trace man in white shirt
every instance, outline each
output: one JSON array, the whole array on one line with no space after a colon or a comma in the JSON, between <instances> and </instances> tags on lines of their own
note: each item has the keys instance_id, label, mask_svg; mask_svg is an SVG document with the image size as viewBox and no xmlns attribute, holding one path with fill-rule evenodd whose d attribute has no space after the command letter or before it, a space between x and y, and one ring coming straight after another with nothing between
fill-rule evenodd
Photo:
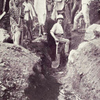
<instances>
[{"instance_id":1,"label":"man in white shirt","mask_svg":"<svg viewBox=\"0 0 100 100\"><path fill-rule=\"evenodd\" d=\"M79 18L82 16L84 17L85 25L86 30L90 24L89 11L90 7L89 9L89 6L92 0L83 0L81 1L82 7L82 8L80 12L76 15L74 19L74 23L72 31L73 31L77 30L77 26Z\"/></svg>"},{"instance_id":2,"label":"man in white shirt","mask_svg":"<svg viewBox=\"0 0 100 100\"><path fill-rule=\"evenodd\" d=\"M28 29L29 34L28 35L28 39L31 40L32 40L32 33L33 23L32 23L35 16L36 16L35 13L35 12L30 2L28 1L30 0L25 0L23 4L24 8L24 20Z\"/></svg>"},{"instance_id":3,"label":"man in white shirt","mask_svg":"<svg viewBox=\"0 0 100 100\"><path fill-rule=\"evenodd\" d=\"M24 18L27 22L31 17L31 20L35 19L33 18L36 17L35 12L31 4L32 3L26 2L24 2L23 5L25 6L24 10L25 14ZM29 0L27 0L27 1L28 1Z\"/></svg>"},{"instance_id":4,"label":"man in white shirt","mask_svg":"<svg viewBox=\"0 0 100 100\"><path fill-rule=\"evenodd\" d=\"M61 14L57 16L57 23L55 23L50 31L50 32L52 36L55 40L57 42L65 44L65 55L69 56L68 55L69 49L69 40L64 38L64 31L62 25L63 19L64 19L62 15Z\"/></svg>"}]
</instances>

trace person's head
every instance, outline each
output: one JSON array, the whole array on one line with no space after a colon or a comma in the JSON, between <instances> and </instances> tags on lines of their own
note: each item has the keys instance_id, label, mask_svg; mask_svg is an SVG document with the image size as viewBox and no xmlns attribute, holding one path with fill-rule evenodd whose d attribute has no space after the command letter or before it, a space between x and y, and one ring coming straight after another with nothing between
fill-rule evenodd
<instances>
[{"instance_id":1,"label":"person's head","mask_svg":"<svg viewBox=\"0 0 100 100\"><path fill-rule=\"evenodd\" d=\"M57 22L61 24L62 24L62 23L64 19L63 15L59 14L57 17Z\"/></svg>"},{"instance_id":2,"label":"person's head","mask_svg":"<svg viewBox=\"0 0 100 100\"><path fill-rule=\"evenodd\" d=\"M27 2L30 0L25 0Z\"/></svg>"},{"instance_id":3,"label":"person's head","mask_svg":"<svg viewBox=\"0 0 100 100\"><path fill-rule=\"evenodd\" d=\"M18 6L20 2L19 0L15 0L15 5Z\"/></svg>"}]
</instances>

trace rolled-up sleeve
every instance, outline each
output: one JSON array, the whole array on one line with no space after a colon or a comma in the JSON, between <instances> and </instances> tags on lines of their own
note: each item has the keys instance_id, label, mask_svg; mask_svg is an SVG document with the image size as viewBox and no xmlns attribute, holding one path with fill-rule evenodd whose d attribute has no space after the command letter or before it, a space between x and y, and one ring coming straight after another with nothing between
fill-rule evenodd
<instances>
[{"instance_id":1,"label":"rolled-up sleeve","mask_svg":"<svg viewBox=\"0 0 100 100\"><path fill-rule=\"evenodd\" d=\"M51 32L55 33L56 31L56 25L55 23L50 31L51 34Z\"/></svg>"}]
</instances>

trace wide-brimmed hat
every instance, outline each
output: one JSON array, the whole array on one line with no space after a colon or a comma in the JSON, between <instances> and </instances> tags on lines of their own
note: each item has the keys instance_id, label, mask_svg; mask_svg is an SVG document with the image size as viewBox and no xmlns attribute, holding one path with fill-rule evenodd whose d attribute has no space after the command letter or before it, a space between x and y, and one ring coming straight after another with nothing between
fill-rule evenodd
<instances>
[{"instance_id":1,"label":"wide-brimmed hat","mask_svg":"<svg viewBox=\"0 0 100 100\"><path fill-rule=\"evenodd\" d=\"M59 19L64 19L63 15L59 14L56 19L58 20Z\"/></svg>"}]
</instances>

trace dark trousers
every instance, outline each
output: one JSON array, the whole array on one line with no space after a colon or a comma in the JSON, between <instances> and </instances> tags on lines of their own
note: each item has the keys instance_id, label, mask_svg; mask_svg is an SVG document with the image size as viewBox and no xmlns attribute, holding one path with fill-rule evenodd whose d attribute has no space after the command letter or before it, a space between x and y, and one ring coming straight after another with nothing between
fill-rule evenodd
<instances>
[{"instance_id":1,"label":"dark trousers","mask_svg":"<svg viewBox=\"0 0 100 100\"><path fill-rule=\"evenodd\" d=\"M27 38L31 40L32 40L32 20L26 21L25 19L25 23L27 27L27 32L28 30L27 34Z\"/></svg>"}]
</instances>

